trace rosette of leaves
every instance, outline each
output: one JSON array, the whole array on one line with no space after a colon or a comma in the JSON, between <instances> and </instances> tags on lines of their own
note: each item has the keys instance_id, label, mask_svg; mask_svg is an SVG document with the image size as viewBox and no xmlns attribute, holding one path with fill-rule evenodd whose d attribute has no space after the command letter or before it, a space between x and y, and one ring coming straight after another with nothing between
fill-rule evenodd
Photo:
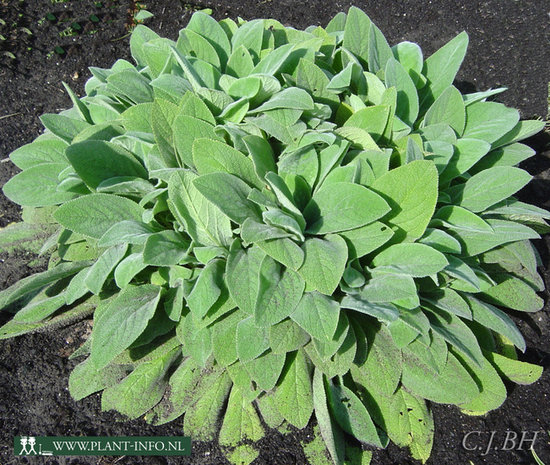
<instances>
[{"instance_id":1,"label":"rosette of leaves","mask_svg":"<svg viewBox=\"0 0 550 465\"><path fill-rule=\"evenodd\" d=\"M542 121L520 121L518 111L487 99L505 89L462 95L452 83L466 52L468 37L462 32L426 60L417 44L405 42L390 47L381 32L359 8L337 15L327 26L297 31L274 20L216 21L205 13L196 13L174 42L141 25L136 28L129 43L136 65L120 59L109 69L93 68L82 99L66 88L75 106L68 111L41 116L46 132L10 155L21 171L4 186L5 195L22 206L29 231L46 226L50 233L40 252L50 254L48 270L26 278L0 293L0 305L17 313L0 331L4 338L63 324L93 313L93 331L74 357L85 357L72 373L68 385L75 400L102 390L102 407L160 424L183 417L184 432L197 440L213 439L220 423L219 442L234 463L250 463L258 454L251 444L263 437L265 425L305 427L314 415L333 463L343 464L355 441L383 448L391 440L425 462L430 455L434 430L430 402L458 405L466 413L480 415L500 406L507 395L502 378L522 384L535 382L542 370L515 358L526 344L507 311L534 312L542 307L536 252L529 241L546 230L547 212L513 197L531 178L516 165L535 152L518 141L543 129Z\"/></svg>"}]
</instances>

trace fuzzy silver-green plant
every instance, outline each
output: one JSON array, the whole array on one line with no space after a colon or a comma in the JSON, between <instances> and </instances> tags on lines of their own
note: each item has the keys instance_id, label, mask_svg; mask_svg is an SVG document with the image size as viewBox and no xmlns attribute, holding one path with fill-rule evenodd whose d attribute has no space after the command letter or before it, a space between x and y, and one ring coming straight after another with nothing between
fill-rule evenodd
<instances>
[{"instance_id":1,"label":"fuzzy silver-green plant","mask_svg":"<svg viewBox=\"0 0 550 465\"><path fill-rule=\"evenodd\" d=\"M547 212L512 197L531 179L517 164L535 153L518 141L541 130L543 122L519 120L518 111L486 99L504 89L463 95L452 84L466 52L468 37L463 32L425 60L418 45L405 41L390 48L382 33L359 8L336 15L326 28L291 29L274 20L216 21L205 13L197 12L175 42L139 25L129 41L136 65L120 59L109 69L93 68L82 99L67 88L74 105L69 111L41 116L46 132L10 156L23 171L3 186L6 196L24 207L25 226L8 227L0 236L37 230L36 224L47 224L51 235L41 249L51 255L48 270L29 277L0 293L0 307L21 308L0 331L3 339L60 324L93 313L93 332L74 356L85 357L70 376L70 392L76 400L102 390L102 407L160 425L183 416L184 432L198 440L213 439L220 419L219 442L234 463L250 463L258 453L251 445L265 434L260 417L272 428L287 423L303 429L314 415L333 463L344 464L347 445L355 441L384 448L391 440L425 462L431 453L434 428L429 402L456 404L467 414L482 414L500 406L507 396L501 377L521 384L536 381L542 369L516 360L514 346L523 351L526 343L506 311L537 312L542 306L536 253L529 241L546 229Z\"/></svg>"}]
</instances>

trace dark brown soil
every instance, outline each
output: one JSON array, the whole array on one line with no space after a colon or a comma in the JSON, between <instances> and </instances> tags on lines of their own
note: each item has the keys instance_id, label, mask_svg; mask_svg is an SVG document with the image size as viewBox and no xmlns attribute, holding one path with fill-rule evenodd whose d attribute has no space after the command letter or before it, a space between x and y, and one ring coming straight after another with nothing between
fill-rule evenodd
<instances>
[{"instance_id":1,"label":"dark brown soil","mask_svg":"<svg viewBox=\"0 0 550 465\"><path fill-rule=\"evenodd\" d=\"M128 0L0 0L0 54L0 186L16 173L16 167L4 160L10 152L40 135L41 127L38 117L44 112L56 112L69 106L70 102L60 83L65 80L79 95L88 76L87 66L110 67L117 57L129 59L128 28L136 2ZM368 13L386 35L391 44L404 40L418 42L427 56L463 29L470 34L470 50L458 78L461 89L484 89L505 86L510 90L498 97L501 102L520 109L523 117L546 117L548 81L550 77L550 3L539 0L411 0L390 1L358 0L354 3ZM22 459L13 456L13 436L26 434L60 436L168 436L181 434L181 420L167 426L155 428L142 421L122 422L121 416L101 412L98 394L76 403L71 399L67 387L68 376L75 363L67 358L80 342L88 323L83 322L56 332L26 336L0 343L0 463L95 464L113 464L116 458L92 458ZM543 461L550 462L550 376L546 370L541 379L532 386L509 386L509 397L502 408L484 417L467 417L451 406L433 405L437 433L430 463L439 465L494 464L510 465L535 463L526 442L521 450L504 450L507 432L525 433L528 440L538 431L535 448ZM185 25L194 9L211 8L216 19L241 16L246 19L272 17L299 29L314 23L324 25L333 15L351 5L349 0L333 2L314 0L223 0L199 2L174 0L149 0L146 8L156 15L147 24L166 37L175 38L179 29ZM307 430L284 435L272 431L261 443L261 453L254 465L303 465L308 463L298 443L311 437L311 425ZM550 155L548 137L538 136L529 142L539 153L524 166L536 179L522 192L525 200L550 209ZM549 367L550 321L547 304L543 311L533 315L517 315L516 319L527 341L528 349L522 359ZM194 464L215 465L227 463L215 443L194 443L191 458L125 457L117 464ZM0 259L0 290L32 272L29 255L17 253ZM405 450L390 445L386 451L374 451L373 464L417 464ZM19 209L0 194L0 228L20 219ZM549 256L550 238L546 236L536 244L546 266L542 270L546 284L550 287ZM462 445L463 437L470 431L479 431L467 445L478 448L469 452ZM494 448L485 454L489 437L494 430Z\"/></svg>"}]
</instances>

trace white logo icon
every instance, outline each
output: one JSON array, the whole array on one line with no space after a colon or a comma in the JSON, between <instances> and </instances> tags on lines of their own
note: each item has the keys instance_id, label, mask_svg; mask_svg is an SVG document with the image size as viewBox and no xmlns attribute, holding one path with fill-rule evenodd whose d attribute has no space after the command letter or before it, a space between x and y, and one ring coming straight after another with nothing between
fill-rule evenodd
<instances>
[{"instance_id":1,"label":"white logo icon","mask_svg":"<svg viewBox=\"0 0 550 465\"><path fill-rule=\"evenodd\" d=\"M22 447L21 451L19 455L30 455L32 454L37 455L36 449L35 448L36 442L36 438L31 436L31 437L24 436L20 438L20 443ZM29 448L27 451L27 446L29 446Z\"/></svg>"}]
</instances>

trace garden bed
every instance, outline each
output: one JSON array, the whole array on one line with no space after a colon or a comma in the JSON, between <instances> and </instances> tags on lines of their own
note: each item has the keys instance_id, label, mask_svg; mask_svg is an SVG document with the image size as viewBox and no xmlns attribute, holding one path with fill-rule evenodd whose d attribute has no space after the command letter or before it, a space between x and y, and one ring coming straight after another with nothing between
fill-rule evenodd
<instances>
[{"instance_id":1,"label":"garden bed","mask_svg":"<svg viewBox=\"0 0 550 465\"><path fill-rule=\"evenodd\" d=\"M89 76L88 66L109 67L118 58L129 58L128 33L140 4L130 0L53 0L46 2L35 0L0 0L0 101L0 159L5 159L12 150L33 140L41 131L40 115L47 112L57 112L72 105L60 82L65 81L80 95ZM456 83L463 90L482 90L504 86L509 88L498 100L521 111L523 118L546 117L550 55L547 13L537 1L494 0L481 2L408 0L397 2L356 2L377 24L392 44L405 40L418 42L427 56L464 29L470 34L470 49ZM59 436L170 436L181 434L181 419L162 427L153 427L140 420L122 423L121 415L101 412L98 393L77 403L71 399L67 387L68 375L76 363L67 359L89 329L89 322L81 322L57 332L24 336L0 343L0 463L39 463L13 457L13 436L23 434ZM531 453L524 450L502 450L507 432L525 433L530 438L539 431L535 447L542 459L550 463L549 436L544 432L550 430L550 376L546 371L538 382L530 386L510 386L509 397L503 407L485 417L466 417L456 407L433 405L436 428L434 449L429 464L521 464L534 463ZM155 0L145 6L155 15L146 24L165 37L174 38L196 9L212 8L214 17L276 18L286 25L303 28L311 24L324 24L340 10L347 10L351 2L334 2L282 0L224 0L200 3L175 0ZM261 454L254 464L319 464L314 457L306 458L299 443L310 440L312 424L305 431L271 432L260 442ZM523 200L550 209L550 148L548 135L539 135L526 142L539 152L523 166L536 178L522 193ZM528 349L522 359L548 367L550 363L548 348L550 325L547 305L541 313L521 315L516 321L526 340ZM226 462L215 443L194 443L192 457L181 459L138 457L126 458L116 463L166 463L221 464ZM41 265L34 257L20 252L1 255L0 289L4 289ZM386 451L374 451L373 464L413 464L408 452L391 445ZM0 228L20 219L19 209L0 194ZM114 463L117 458L59 458L39 462L77 464ZM0 185L4 184L17 170L10 162L1 162L0 167ZM550 236L536 243L544 263L549 264ZM466 450L462 444L464 436L471 431L479 431L467 445L480 449ZM494 430L494 449L485 454L489 437ZM550 286L548 265L542 272L546 285Z\"/></svg>"}]
</instances>

